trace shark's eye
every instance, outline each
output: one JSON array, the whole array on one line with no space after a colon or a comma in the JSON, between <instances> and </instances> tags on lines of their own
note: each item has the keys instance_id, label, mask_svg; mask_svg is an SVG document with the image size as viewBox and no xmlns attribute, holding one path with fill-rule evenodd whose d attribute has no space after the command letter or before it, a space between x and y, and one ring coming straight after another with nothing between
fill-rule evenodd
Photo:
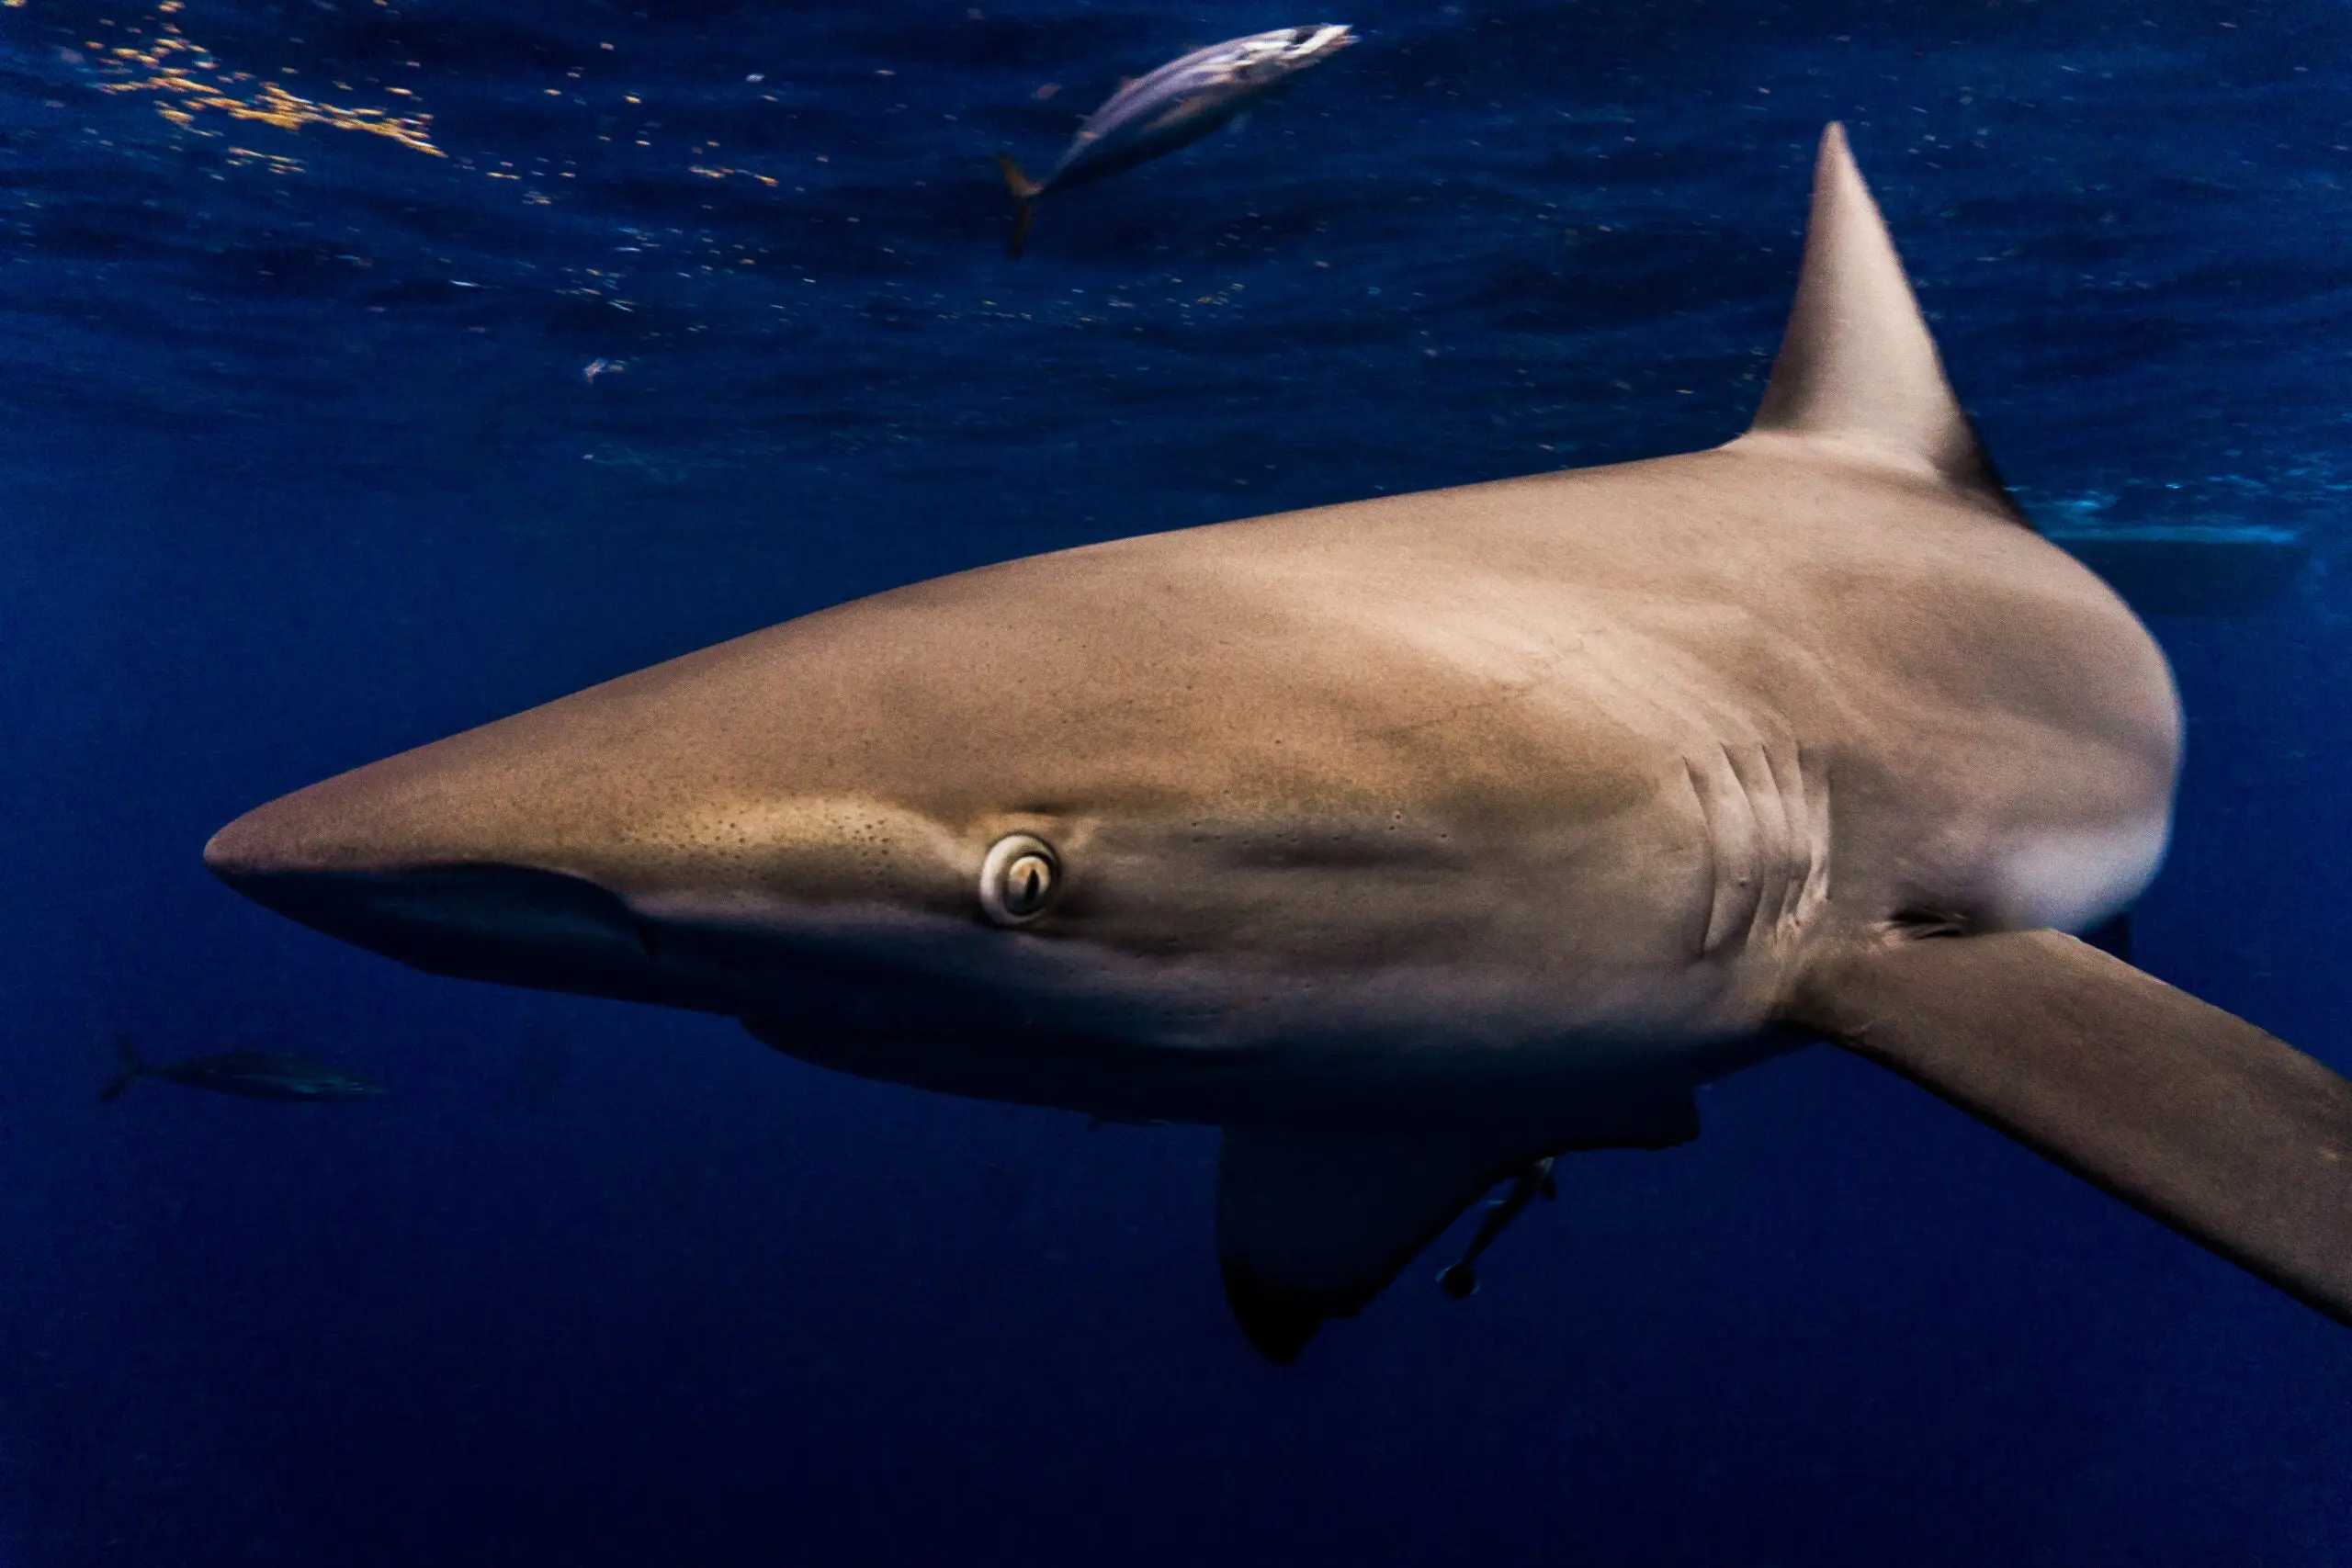
<instances>
[{"instance_id":1,"label":"shark's eye","mask_svg":"<svg viewBox=\"0 0 2352 1568\"><path fill-rule=\"evenodd\" d=\"M1056 893L1059 879L1058 863L1051 847L1029 834L1012 834L998 841L989 852L980 874L979 892L984 911L997 924L1010 926L1024 923L1042 912Z\"/></svg>"}]
</instances>

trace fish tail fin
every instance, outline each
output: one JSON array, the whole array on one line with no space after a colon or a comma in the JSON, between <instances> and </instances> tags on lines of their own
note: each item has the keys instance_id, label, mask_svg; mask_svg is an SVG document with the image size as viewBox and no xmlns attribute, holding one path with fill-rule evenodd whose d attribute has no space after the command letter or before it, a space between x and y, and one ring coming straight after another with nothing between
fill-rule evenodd
<instances>
[{"instance_id":1,"label":"fish tail fin","mask_svg":"<svg viewBox=\"0 0 2352 1568\"><path fill-rule=\"evenodd\" d=\"M111 1103L121 1096L137 1079L145 1075L147 1069L128 1035L119 1033L114 1037L119 1061L119 1072L101 1093L100 1100L102 1103Z\"/></svg>"},{"instance_id":2,"label":"fish tail fin","mask_svg":"<svg viewBox=\"0 0 2352 1568\"><path fill-rule=\"evenodd\" d=\"M1035 201L1044 186L1031 179L1009 155L999 153L996 162L1015 205L1014 220L1007 248L1008 257L1017 259L1022 255L1032 226Z\"/></svg>"}]
</instances>

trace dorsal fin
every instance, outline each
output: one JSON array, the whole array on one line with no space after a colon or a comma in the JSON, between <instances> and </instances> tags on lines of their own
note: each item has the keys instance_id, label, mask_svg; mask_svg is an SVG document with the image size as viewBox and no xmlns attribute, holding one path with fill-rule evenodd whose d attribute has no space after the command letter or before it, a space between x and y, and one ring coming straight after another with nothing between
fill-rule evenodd
<instances>
[{"instance_id":1,"label":"dorsal fin","mask_svg":"<svg viewBox=\"0 0 2352 1568\"><path fill-rule=\"evenodd\" d=\"M1831 123L1820 144L1805 250L1795 300L1781 348L1750 434L1792 434L1866 460L1913 469L2024 521L1984 452L1970 422L1955 398L1885 225L1853 159L1841 124Z\"/></svg>"}]
</instances>

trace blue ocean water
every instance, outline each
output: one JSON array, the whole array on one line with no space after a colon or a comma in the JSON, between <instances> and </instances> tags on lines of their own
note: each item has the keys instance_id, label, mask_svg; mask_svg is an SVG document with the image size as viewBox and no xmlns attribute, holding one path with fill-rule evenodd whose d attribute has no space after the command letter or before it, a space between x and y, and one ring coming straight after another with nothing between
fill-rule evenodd
<instances>
[{"instance_id":1,"label":"blue ocean water","mask_svg":"<svg viewBox=\"0 0 2352 1568\"><path fill-rule=\"evenodd\" d=\"M1780 333L1820 125L1846 119L1987 445L2030 508L2086 525L2267 525L2301 536L2311 562L2266 608L2151 620L2181 680L2191 736L2174 855L2137 919L2143 964L2352 1070L2339 916L2352 819L2352 623L2342 603L2351 398L2352 14L2314 0L1366 5L1360 44L1237 132L1043 208L1028 257L1007 263L996 151L1048 164L1084 108L1187 45L1322 17L1239 6L451 0L10 0L0 11L0 459L6 1043L0 1166L0 1562L64 1564L991 1562L2332 1563L2352 1558L2352 1337L1902 1083L1826 1049L1783 1058L1709 1090L1702 1141L1672 1153L1580 1156L1455 1305L1413 1271L1290 1370L1261 1365L1228 1323L1211 1248L1211 1132L1115 1127L834 1077L764 1050L725 1021L429 978L293 927L216 885L197 852L219 824L285 789L735 633L936 572L1100 537L1714 444L1745 424ZM382 1101L289 1109L148 1086L101 1107L116 1030L161 1057L250 1045L321 1056L393 1087Z\"/></svg>"}]
</instances>

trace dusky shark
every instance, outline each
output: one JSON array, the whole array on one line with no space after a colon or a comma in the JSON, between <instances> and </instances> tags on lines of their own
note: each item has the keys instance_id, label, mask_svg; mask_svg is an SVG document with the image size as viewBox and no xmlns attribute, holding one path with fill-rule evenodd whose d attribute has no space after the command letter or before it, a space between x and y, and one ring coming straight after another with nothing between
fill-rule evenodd
<instances>
[{"instance_id":1,"label":"dusky shark","mask_svg":"<svg viewBox=\"0 0 2352 1568\"><path fill-rule=\"evenodd\" d=\"M1576 1149L1668 1146L1696 1136L1695 1088L1822 1037L1895 1070L2340 1321L2352 1322L2352 1087L2311 1057L2073 937L2132 905L2165 853L2183 720L2166 662L2145 628L2098 579L2036 533L2003 488L1954 397L1879 214L1835 125L1824 140L1794 313L1754 426L1722 448L1130 538L964 572L807 615L321 783L239 818L207 846L210 868L265 906L426 971L731 1014L770 1046L846 1072L976 1097L1223 1127L1216 1221L1228 1300L1260 1351L1288 1360L1328 1316L1353 1314L1484 1190Z\"/></svg>"},{"instance_id":2,"label":"dusky shark","mask_svg":"<svg viewBox=\"0 0 2352 1568\"><path fill-rule=\"evenodd\" d=\"M1126 83L1083 121L1069 146L1044 181L1032 180L1008 154L998 154L997 164L1015 204L1015 216L1006 249L1016 259L1023 253L1039 197L1050 191L1075 188L1124 172L1189 145L1230 124L1292 83L1300 73L1327 61L1356 39L1345 24L1320 24L1272 30L1197 50Z\"/></svg>"}]
</instances>

